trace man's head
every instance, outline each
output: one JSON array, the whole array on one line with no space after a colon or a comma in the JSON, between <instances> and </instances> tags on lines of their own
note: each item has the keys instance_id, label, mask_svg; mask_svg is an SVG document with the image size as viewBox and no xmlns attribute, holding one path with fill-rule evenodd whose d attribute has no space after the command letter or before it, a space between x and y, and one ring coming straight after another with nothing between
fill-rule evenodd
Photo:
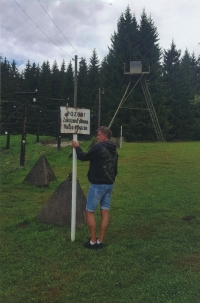
<instances>
[{"instance_id":1,"label":"man's head","mask_svg":"<svg viewBox=\"0 0 200 303\"><path fill-rule=\"evenodd\" d=\"M102 142L108 140L110 140L112 135L112 134L111 130L108 127L102 126L97 130L97 138L98 142Z\"/></svg>"}]
</instances>

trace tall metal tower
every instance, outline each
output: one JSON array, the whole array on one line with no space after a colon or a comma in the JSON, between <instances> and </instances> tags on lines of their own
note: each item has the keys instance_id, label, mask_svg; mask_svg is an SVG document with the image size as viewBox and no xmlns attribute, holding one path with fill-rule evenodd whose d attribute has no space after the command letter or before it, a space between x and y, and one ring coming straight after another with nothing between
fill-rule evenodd
<instances>
[{"instance_id":1,"label":"tall metal tower","mask_svg":"<svg viewBox=\"0 0 200 303\"><path fill-rule=\"evenodd\" d=\"M142 72L142 62L140 61L130 61L130 72L125 72L125 63L124 66L124 74L129 75L135 75L139 76L134 86L128 94L128 92L130 85L131 81L131 77L125 92L113 117L109 125L109 127L111 127L117 114L119 110L130 95L136 86L140 81L142 88L142 89L146 102L148 110L149 110L152 121L157 137L158 141L162 141L161 142L165 141L162 132L158 119L152 100L148 86L145 76L146 75L150 74L150 71L146 72Z\"/></svg>"}]
</instances>

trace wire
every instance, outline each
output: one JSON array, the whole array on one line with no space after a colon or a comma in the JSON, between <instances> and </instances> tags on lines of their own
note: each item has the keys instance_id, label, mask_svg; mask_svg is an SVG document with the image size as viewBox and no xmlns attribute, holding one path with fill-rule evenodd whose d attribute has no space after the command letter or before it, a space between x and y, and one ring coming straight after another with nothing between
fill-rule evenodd
<instances>
[{"instance_id":1,"label":"wire","mask_svg":"<svg viewBox=\"0 0 200 303\"><path fill-rule=\"evenodd\" d=\"M73 60L72 56L71 56L67 53L60 47L46 34L33 20L25 11L19 4L16 0L14 0L14 1L26 15L36 26L49 40L63 52L67 55L71 57Z\"/></svg>"},{"instance_id":2,"label":"wire","mask_svg":"<svg viewBox=\"0 0 200 303\"><path fill-rule=\"evenodd\" d=\"M79 55L80 55L78 52L70 42L64 34L57 25L49 14L46 10L42 4L39 0L37 0L38 2L42 7L51 20L57 28L68 42Z\"/></svg>"},{"instance_id":3,"label":"wire","mask_svg":"<svg viewBox=\"0 0 200 303\"><path fill-rule=\"evenodd\" d=\"M24 106L24 104L21 105L23 106L21 106L14 112L12 113L14 114L7 116L9 117L5 120L3 120L5 121L0 124L1 127L8 119L8 118L13 116L18 110Z\"/></svg>"}]
</instances>

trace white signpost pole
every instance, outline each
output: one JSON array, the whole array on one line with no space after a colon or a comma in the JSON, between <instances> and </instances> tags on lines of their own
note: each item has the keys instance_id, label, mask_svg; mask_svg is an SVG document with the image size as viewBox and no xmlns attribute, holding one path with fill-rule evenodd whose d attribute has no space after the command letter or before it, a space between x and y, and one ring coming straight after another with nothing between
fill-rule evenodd
<instances>
[{"instance_id":1,"label":"white signpost pole","mask_svg":"<svg viewBox=\"0 0 200 303\"><path fill-rule=\"evenodd\" d=\"M61 125L60 132L64 134L69 134L69 133L73 134L73 140L77 142L78 136L78 134L87 135L91 134L90 133L90 111L89 109L65 107L60 107L61 123ZM71 214L71 241L75 241L76 219L76 211L77 189L77 158L76 151L73 147L73 151L72 174L72 191Z\"/></svg>"},{"instance_id":2,"label":"white signpost pole","mask_svg":"<svg viewBox=\"0 0 200 303\"><path fill-rule=\"evenodd\" d=\"M72 173L72 198L71 215L71 240L74 241L75 241L76 222L76 205L77 181L77 157L75 148L73 148L73 156ZM73 140L77 141L77 134L73 134Z\"/></svg>"},{"instance_id":3,"label":"white signpost pole","mask_svg":"<svg viewBox=\"0 0 200 303\"><path fill-rule=\"evenodd\" d=\"M73 147L73 155L72 174L72 197L71 216L71 240L74 241L75 241L76 220L76 201L77 183L77 158L76 151ZM77 55L75 55L75 66L74 85L74 106L76 109L77 105ZM77 141L77 134L73 134L73 140Z\"/></svg>"}]
</instances>

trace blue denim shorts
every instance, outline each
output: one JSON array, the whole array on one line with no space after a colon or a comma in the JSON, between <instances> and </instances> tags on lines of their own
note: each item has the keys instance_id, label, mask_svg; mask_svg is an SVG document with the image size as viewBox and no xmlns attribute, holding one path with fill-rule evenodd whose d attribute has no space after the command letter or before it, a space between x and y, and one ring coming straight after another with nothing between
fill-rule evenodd
<instances>
[{"instance_id":1,"label":"blue denim shorts","mask_svg":"<svg viewBox=\"0 0 200 303\"><path fill-rule=\"evenodd\" d=\"M88 192L86 206L86 210L90 212L95 212L95 211L100 203L100 208L103 210L109 210L112 192L113 190L113 184L91 184Z\"/></svg>"}]
</instances>

